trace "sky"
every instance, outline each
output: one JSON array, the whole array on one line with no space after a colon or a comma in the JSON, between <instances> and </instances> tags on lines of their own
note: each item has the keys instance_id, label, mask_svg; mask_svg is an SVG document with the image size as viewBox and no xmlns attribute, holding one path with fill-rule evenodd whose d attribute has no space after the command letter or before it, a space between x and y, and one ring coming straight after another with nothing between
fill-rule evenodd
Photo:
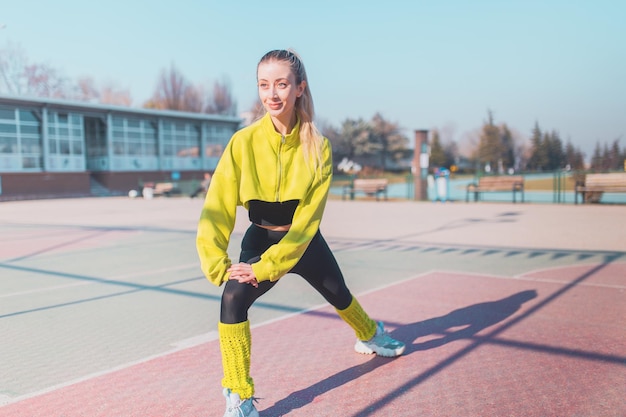
<instances>
[{"instance_id":1,"label":"sky","mask_svg":"<svg viewBox=\"0 0 626 417\"><path fill-rule=\"evenodd\" d=\"M301 55L307 71L318 120L338 127L346 118L370 120L376 112L400 126L412 143L415 129L439 130L443 140L469 144L491 113L496 124L504 123L524 141L528 141L536 123L543 132L557 132L565 144L569 141L590 157L597 142L612 144L617 138L622 148L626 146L626 1L620 0L447 0L390 0L384 1L356 0L278 1L150 0L108 0L102 3L79 0L0 0L0 48L17 44L32 62L48 64L69 78L91 77L98 83L112 83L131 92L134 106L139 106L151 96L161 72L173 64L190 82L212 86L215 81L228 81L240 112L248 111L257 99L256 66L261 56L269 50L293 48Z\"/></svg>"}]
</instances>

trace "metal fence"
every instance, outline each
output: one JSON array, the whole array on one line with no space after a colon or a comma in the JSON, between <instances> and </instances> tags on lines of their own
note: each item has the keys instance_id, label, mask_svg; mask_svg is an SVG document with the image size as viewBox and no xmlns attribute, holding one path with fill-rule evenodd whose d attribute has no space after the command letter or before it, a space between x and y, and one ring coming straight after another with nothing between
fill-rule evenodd
<instances>
[{"instance_id":1,"label":"metal fence","mask_svg":"<svg viewBox=\"0 0 626 417\"><path fill-rule=\"evenodd\" d=\"M525 184L524 199L525 203L571 204L575 203L574 185L578 181L584 180L584 176L588 172L559 170L559 171L536 173L522 173ZM445 198L441 198L441 179L424 180L423 183L427 188L428 201L445 202L466 201L468 184L478 181L478 176L452 176L445 179ZM396 177L390 181L388 188L388 195L390 199L398 199L415 200L414 191L415 187L413 175L407 175L403 177ZM512 202L512 191L503 191L501 192L489 192L482 194L480 200L487 202ZM599 204L626 204L626 193L605 193L600 196ZM335 195L342 195L342 186L332 186L331 193Z\"/></svg>"}]
</instances>

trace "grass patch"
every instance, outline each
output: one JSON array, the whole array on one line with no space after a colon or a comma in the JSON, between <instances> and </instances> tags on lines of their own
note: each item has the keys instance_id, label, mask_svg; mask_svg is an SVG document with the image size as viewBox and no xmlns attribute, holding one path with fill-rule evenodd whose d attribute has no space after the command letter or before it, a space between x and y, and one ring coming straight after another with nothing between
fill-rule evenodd
<instances>
[{"instance_id":1,"label":"grass patch","mask_svg":"<svg viewBox=\"0 0 626 417\"><path fill-rule=\"evenodd\" d=\"M525 179L524 185L525 191L553 191L555 188L554 180L551 178L544 178L540 179ZM574 191L575 181L572 177L565 177L564 180L564 189L567 191Z\"/></svg>"}]
</instances>

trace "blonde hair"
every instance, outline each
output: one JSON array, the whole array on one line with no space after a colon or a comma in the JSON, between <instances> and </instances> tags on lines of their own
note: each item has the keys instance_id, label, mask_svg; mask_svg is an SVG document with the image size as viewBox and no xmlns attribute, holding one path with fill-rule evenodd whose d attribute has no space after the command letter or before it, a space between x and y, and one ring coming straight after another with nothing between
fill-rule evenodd
<instances>
[{"instance_id":1,"label":"blonde hair","mask_svg":"<svg viewBox=\"0 0 626 417\"><path fill-rule=\"evenodd\" d=\"M323 137L313 122L314 116L314 107L313 100L306 73L305 68L299 55L291 49L285 50L273 50L265 54L260 60L258 65L271 61L282 61L288 63L292 72L295 76L297 85L305 81L305 88L302 95L296 99L295 106L296 113L300 121L300 126L299 135L307 162L311 163L313 170L317 173L321 173L322 161L322 151Z\"/></svg>"}]
</instances>

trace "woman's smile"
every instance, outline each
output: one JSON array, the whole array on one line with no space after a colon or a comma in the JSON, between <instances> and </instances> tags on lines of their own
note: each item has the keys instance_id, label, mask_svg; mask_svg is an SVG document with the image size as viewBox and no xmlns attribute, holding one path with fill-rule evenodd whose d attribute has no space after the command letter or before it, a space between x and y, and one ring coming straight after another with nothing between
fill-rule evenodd
<instances>
[{"instance_id":1,"label":"woman's smile","mask_svg":"<svg viewBox=\"0 0 626 417\"><path fill-rule=\"evenodd\" d=\"M272 110L279 110L283 105L282 101L270 100L267 104L268 108Z\"/></svg>"}]
</instances>

